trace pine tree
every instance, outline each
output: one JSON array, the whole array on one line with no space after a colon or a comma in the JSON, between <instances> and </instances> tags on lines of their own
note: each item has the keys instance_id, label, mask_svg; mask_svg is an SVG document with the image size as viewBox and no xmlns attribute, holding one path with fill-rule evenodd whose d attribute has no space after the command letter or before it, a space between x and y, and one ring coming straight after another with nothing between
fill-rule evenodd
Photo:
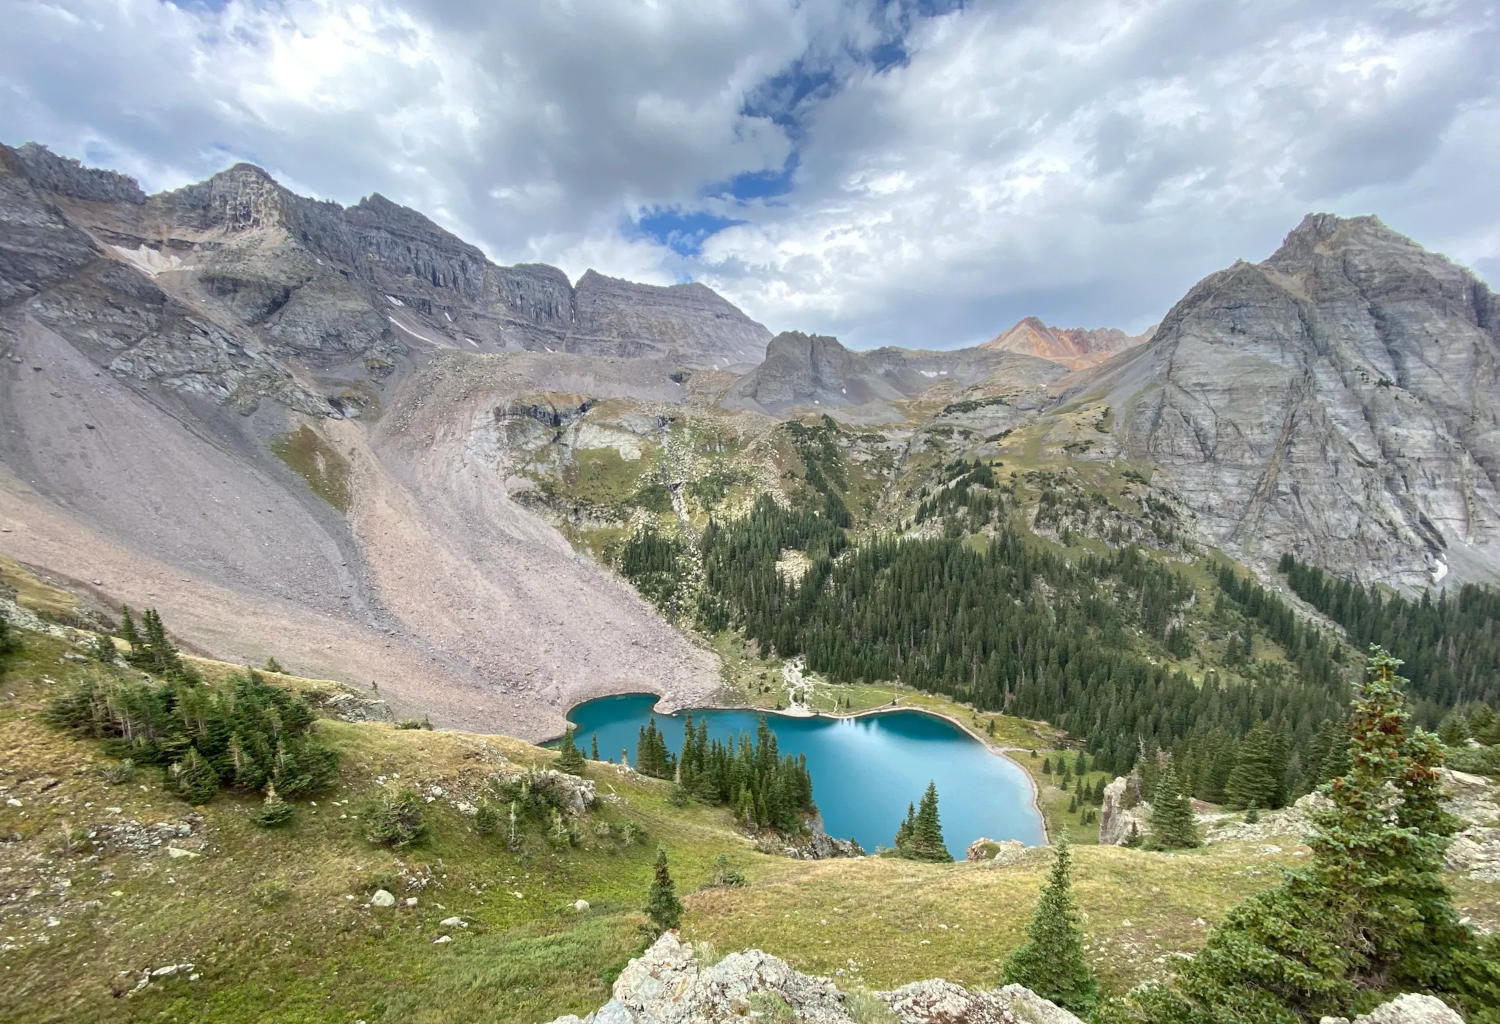
<instances>
[{"instance_id":1,"label":"pine tree","mask_svg":"<svg viewBox=\"0 0 1500 1024\"><path fill-rule=\"evenodd\" d=\"M909 803L906 817L898 828L894 841L894 847L898 853L905 856L907 852L915 830L915 821L916 813L914 804Z\"/></svg>"},{"instance_id":2,"label":"pine tree","mask_svg":"<svg viewBox=\"0 0 1500 1024\"><path fill-rule=\"evenodd\" d=\"M290 822L295 814L295 806L280 797L273 786L268 787L262 806L252 814L252 820L258 825L265 828L278 828Z\"/></svg>"},{"instance_id":3,"label":"pine tree","mask_svg":"<svg viewBox=\"0 0 1500 1024\"><path fill-rule=\"evenodd\" d=\"M1455 825L1441 808L1438 743L1428 733L1411 733L1395 661L1380 648L1372 648L1368 676L1356 694L1347 747L1350 771L1320 788L1328 803L1314 812L1310 868L1289 874L1280 887L1252 896L1234 908L1194 959L1177 967L1171 982L1138 991L1110 1012L1109 1019L1171 1024L1276 1024L1352 1014L1356 1007L1378 1002L1377 992L1430 991L1477 1020L1500 1004L1500 967L1458 919L1441 876L1443 854Z\"/></svg>"},{"instance_id":4,"label":"pine tree","mask_svg":"<svg viewBox=\"0 0 1500 1024\"><path fill-rule=\"evenodd\" d=\"M590 760L597 762L601 760L598 747L597 734L592 734L591 740Z\"/></svg>"},{"instance_id":5,"label":"pine tree","mask_svg":"<svg viewBox=\"0 0 1500 1024\"><path fill-rule=\"evenodd\" d=\"M669 873L666 850L661 846L655 858L653 880L650 887L645 911L654 930L654 935L679 927L683 909L682 905L676 894L674 882Z\"/></svg>"},{"instance_id":6,"label":"pine tree","mask_svg":"<svg viewBox=\"0 0 1500 1024\"><path fill-rule=\"evenodd\" d=\"M128 606L122 606L122 615L119 636L128 644L130 649L126 656L129 663L136 666L141 666L144 661L143 645L132 614Z\"/></svg>"},{"instance_id":7,"label":"pine tree","mask_svg":"<svg viewBox=\"0 0 1500 1024\"><path fill-rule=\"evenodd\" d=\"M1269 728L1262 722L1256 724L1241 742L1236 756L1235 765L1226 784L1225 797L1227 805L1233 808L1245 808L1252 802L1262 807L1272 807L1278 788L1278 781L1275 777L1274 755Z\"/></svg>"},{"instance_id":8,"label":"pine tree","mask_svg":"<svg viewBox=\"0 0 1500 1024\"><path fill-rule=\"evenodd\" d=\"M182 798L195 805L206 803L217 794L220 784L218 776L212 766L205 760L194 746L189 746L186 758L170 766L169 775L173 788Z\"/></svg>"},{"instance_id":9,"label":"pine tree","mask_svg":"<svg viewBox=\"0 0 1500 1024\"><path fill-rule=\"evenodd\" d=\"M1151 847L1157 849L1176 849L1197 847L1201 843L1189 798L1181 791L1174 763L1169 762L1160 776L1153 799L1150 819L1149 842Z\"/></svg>"},{"instance_id":10,"label":"pine tree","mask_svg":"<svg viewBox=\"0 0 1500 1024\"><path fill-rule=\"evenodd\" d=\"M911 859L940 862L952 861L952 857L946 846L941 829L938 799L935 783L930 781L911 821L911 827L905 847L897 846L904 856Z\"/></svg>"},{"instance_id":11,"label":"pine tree","mask_svg":"<svg viewBox=\"0 0 1500 1024\"><path fill-rule=\"evenodd\" d=\"M1004 983L1021 985L1071 1011L1087 1015L1093 1011L1098 999L1098 985L1083 949L1083 936L1071 887L1071 847L1065 831L1059 838L1049 879L1028 929L1028 941L1012 953L1004 965Z\"/></svg>"},{"instance_id":12,"label":"pine tree","mask_svg":"<svg viewBox=\"0 0 1500 1024\"><path fill-rule=\"evenodd\" d=\"M90 656L95 660L105 664L113 664L118 654L117 650L110 638L102 633L96 633L90 649ZM3 643L0 643L0 648L3 648Z\"/></svg>"},{"instance_id":13,"label":"pine tree","mask_svg":"<svg viewBox=\"0 0 1500 1024\"><path fill-rule=\"evenodd\" d=\"M559 747L559 752L554 764L555 769L574 775L582 775L584 767L584 759L573 740L573 728L566 729Z\"/></svg>"}]
</instances>

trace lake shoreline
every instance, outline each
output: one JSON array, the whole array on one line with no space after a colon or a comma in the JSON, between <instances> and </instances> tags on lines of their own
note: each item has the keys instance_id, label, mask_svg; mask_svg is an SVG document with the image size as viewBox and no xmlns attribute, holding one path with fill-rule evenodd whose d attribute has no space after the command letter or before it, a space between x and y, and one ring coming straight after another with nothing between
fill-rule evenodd
<instances>
[{"instance_id":1,"label":"lake shoreline","mask_svg":"<svg viewBox=\"0 0 1500 1024\"><path fill-rule=\"evenodd\" d=\"M747 704L701 704L695 707L673 706L672 699L656 692L643 690L608 694L603 696L655 697L652 714L673 715L698 711L744 711L801 720L820 718L835 720L852 720L881 714L914 712L946 721L978 743L988 752L1015 766L1027 781L1031 797L1031 807L1040 825L1044 846L1051 846L1051 839L1046 818L1040 806L1040 791L1032 773L1010 753L1023 749L1002 747L990 742L963 722L948 714L914 706L891 705L845 713L809 712L799 713ZM574 703L564 714L564 720L571 726L577 727L570 717L577 708L601 697L595 696ZM539 746L559 741L562 736L541 740Z\"/></svg>"}]
</instances>

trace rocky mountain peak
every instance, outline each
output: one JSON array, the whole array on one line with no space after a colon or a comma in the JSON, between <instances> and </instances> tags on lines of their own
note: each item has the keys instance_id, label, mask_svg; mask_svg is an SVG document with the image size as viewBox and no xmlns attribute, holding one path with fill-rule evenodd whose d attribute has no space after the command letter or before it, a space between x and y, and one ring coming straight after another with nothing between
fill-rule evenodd
<instances>
[{"instance_id":1,"label":"rocky mountain peak","mask_svg":"<svg viewBox=\"0 0 1500 1024\"><path fill-rule=\"evenodd\" d=\"M134 178L108 170L86 167L77 159L58 156L42 144L28 142L10 152L23 175L36 187L56 194L98 202L123 202L138 206L146 201L146 196Z\"/></svg>"},{"instance_id":2,"label":"rocky mountain peak","mask_svg":"<svg viewBox=\"0 0 1500 1024\"><path fill-rule=\"evenodd\" d=\"M1346 218L1327 213L1309 213L1285 238L1282 245L1265 263L1278 267L1305 263L1317 254L1352 248L1404 249L1415 255L1426 252L1413 241L1389 228L1377 216L1369 215Z\"/></svg>"}]
</instances>

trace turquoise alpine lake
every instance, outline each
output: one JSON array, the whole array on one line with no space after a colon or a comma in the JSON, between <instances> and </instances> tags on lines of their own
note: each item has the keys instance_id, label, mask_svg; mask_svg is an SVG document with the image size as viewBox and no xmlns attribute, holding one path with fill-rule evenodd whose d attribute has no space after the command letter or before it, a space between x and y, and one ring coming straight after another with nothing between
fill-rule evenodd
<instances>
[{"instance_id":1,"label":"turquoise alpine lake","mask_svg":"<svg viewBox=\"0 0 1500 1024\"><path fill-rule=\"evenodd\" d=\"M1034 804L1030 780L1019 766L996 754L947 719L912 709L896 709L855 718L801 717L764 713L782 754L805 755L813 783L813 795L829 835L857 840L868 852L890 845L910 803L918 802L930 780L937 785L944 836L955 859L963 859L968 844L978 837L1019 840L1031 846L1046 842L1042 822ZM567 717L576 726L575 739L586 756L595 741L601 758L618 762L624 749L634 765L639 731L653 715L656 696L636 694L593 699L574 708ZM754 734L761 712L737 709L691 710L694 723L706 721L709 737L720 740ZM656 722L672 752L680 752L684 726L683 715L655 715Z\"/></svg>"}]
</instances>

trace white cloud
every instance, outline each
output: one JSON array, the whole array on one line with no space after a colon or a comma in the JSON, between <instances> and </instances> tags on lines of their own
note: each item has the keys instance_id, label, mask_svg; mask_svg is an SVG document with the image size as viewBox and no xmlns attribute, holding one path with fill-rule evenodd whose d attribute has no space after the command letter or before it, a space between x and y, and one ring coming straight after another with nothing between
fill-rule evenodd
<instances>
[{"instance_id":1,"label":"white cloud","mask_svg":"<svg viewBox=\"0 0 1500 1024\"><path fill-rule=\"evenodd\" d=\"M486 5L450 0L345 5L326 0L232 0L221 13L142 0L31 0L12 6L0 48L0 140L34 139L165 188L194 180L240 158L258 162L291 186L348 203L373 190L423 211L504 261L542 261L660 283L690 275L707 282L774 327L833 331L854 342L944 345L981 339L1027 313L1067 324L1141 326L1158 317L1194 280L1238 257L1263 258L1308 209L1380 214L1395 228L1482 269L1500 266L1500 217L1489 184L1500 177L1500 13L1486 0L1436 2L1131 0L982 4L931 19L873 0L683 0ZM709 237L697 257L682 257L630 226L643 211L660 208L713 213L746 221ZM702 197L704 187L747 172L779 170L795 148L798 167L790 194L744 204ZM905 61L881 72L860 57L910 23Z\"/></svg>"}]
</instances>

